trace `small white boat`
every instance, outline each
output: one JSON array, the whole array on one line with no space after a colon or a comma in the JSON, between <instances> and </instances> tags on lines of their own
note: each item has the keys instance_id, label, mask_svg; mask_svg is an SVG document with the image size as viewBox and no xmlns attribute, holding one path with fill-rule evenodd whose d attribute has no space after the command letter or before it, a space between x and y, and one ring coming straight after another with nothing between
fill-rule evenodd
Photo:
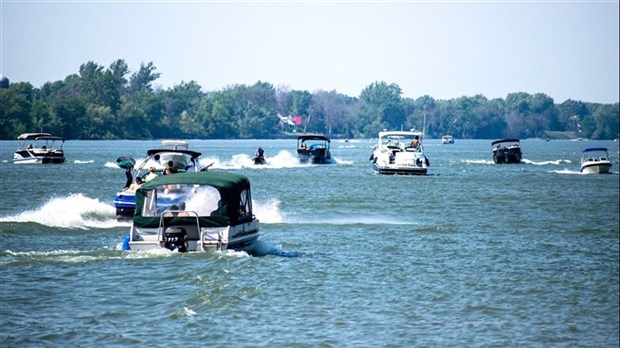
<instances>
[{"instance_id":1,"label":"small white boat","mask_svg":"<svg viewBox=\"0 0 620 348\"><path fill-rule=\"evenodd\" d=\"M64 150L62 148L64 144L65 140L63 137L52 135L48 133L23 133L16 138L21 141L20 145L16 151L14 152L13 163L18 164L60 164L65 162Z\"/></svg>"},{"instance_id":2,"label":"small white boat","mask_svg":"<svg viewBox=\"0 0 620 348\"><path fill-rule=\"evenodd\" d=\"M424 152L421 142L422 137L422 133L409 131L383 131L379 133L378 142L374 149L370 158L374 171L380 174L422 175L426 175L430 163Z\"/></svg>"},{"instance_id":3,"label":"small white boat","mask_svg":"<svg viewBox=\"0 0 620 348\"><path fill-rule=\"evenodd\" d=\"M609 173L611 169L612 165L611 161L609 159L608 149L604 147L597 147L595 148L587 148L583 150L581 158L581 167L580 172L590 174L598 174Z\"/></svg>"},{"instance_id":4,"label":"small white boat","mask_svg":"<svg viewBox=\"0 0 620 348\"><path fill-rule=\"evenodd\" d=\"M189 142L182 140L162 140L162 147L148 150L147 155L135 169L136 162L133 158L124 156L119 157L116 162L119 167L125 169L127 178L124 189L118 192L115 196L113 202L116 209L117 220L128 220L134 215L135 203L135 189L132 184L133 179L140 177L144 183L157 176L166 174L167 172L180 173L191 171L196 172L207 168L198 168L198 159L201 153L188 150Z\"/></svg>"},{"instance_id":5,"label":"small white boat","mask_svg":"<svg viewBox=\"0 0 620 348\"><path fill-rule=\"evenodd\" d=\"M451 135L444 135L441 140L442 144L454 144L454 137Z\"/></svg>"},{"instance_id":6,"label":"small white boat","mask_svg":"<svg viewBox=\"0 0 620 348\"><path fill-rule=\"evenodd\" d=\"M198 252L221 251L230 249L251 252L259 236L259 222L253 214L250 183L248 178L239 174L220 172L191 172L158 177L142 185L136 192L136 207L130 232L123 242L122 250L142 251L164 249L180 252Z\"/></svg>"}]
</instances>

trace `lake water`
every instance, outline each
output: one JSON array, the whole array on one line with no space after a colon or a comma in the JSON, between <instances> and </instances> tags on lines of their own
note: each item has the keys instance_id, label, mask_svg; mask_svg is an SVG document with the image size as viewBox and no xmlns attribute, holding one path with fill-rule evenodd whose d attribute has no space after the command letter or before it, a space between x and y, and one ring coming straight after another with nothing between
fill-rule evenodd
<instances>
[{"instance_id":1,"label":"lake water","mask_svg":"<svg viewBox=\"0 0 620 348\"><path fill-rule=\"evenodd\" d=\"M254 212L262 224L256 257L239 252L188 254L165 252L124 252L119 249L130 224L116 222L112 198L125 182L124 172L113 164L121 154L142 158L149 148L158 147L160 141L67 141L65 165L16 165L10 162L17 142L0 141L0 168L2 188L0 215L0 346L81 346L350 347L619 347L619 157L617 141L522 141L524 164L493 165L490 140L458 140L452 145L442 145L437 138L425 141L425 149L431 163L427 177L374 175L369 160L374 140L332 141L332 152L336 165L299 165L295 156L296 140L190 140L190 148L203 153L201 164L215 163L212 170L247 174L252 184ZM612 175L579 175L580 150L592 146L608 146L613 160ZM251 160L257 146L263 146L269 166L254 166Z\"/></svg>"}]
</instances>

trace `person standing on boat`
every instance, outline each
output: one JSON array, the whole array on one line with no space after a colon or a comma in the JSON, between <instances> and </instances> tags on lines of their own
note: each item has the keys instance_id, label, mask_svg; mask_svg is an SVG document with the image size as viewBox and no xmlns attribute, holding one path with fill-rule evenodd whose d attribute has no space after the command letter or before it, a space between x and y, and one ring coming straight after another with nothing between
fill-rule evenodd
<instances>
[{"instance_id":1,"label":"person standing on boat","mask_svg":"<svg viewBox=\"0 0 620 348\"><path fill-rule=\"evenodd\" d=\"M133 181L133 177L132 176L131 171L128 167L125 172L126 178L126 182L124 187L125 189L130 187Z\"/></svg>"},{"instance_id":2,"label":"person standing on boat","mask_svg":"<svg viewBox=\"0 0 620 348\"><path fill-rule=\"evenodd\" d=\"M419 137L417 134L414 139L412 141L411 146L416 150L418 150L420 143Z\"/></svg>"}]
</instances>

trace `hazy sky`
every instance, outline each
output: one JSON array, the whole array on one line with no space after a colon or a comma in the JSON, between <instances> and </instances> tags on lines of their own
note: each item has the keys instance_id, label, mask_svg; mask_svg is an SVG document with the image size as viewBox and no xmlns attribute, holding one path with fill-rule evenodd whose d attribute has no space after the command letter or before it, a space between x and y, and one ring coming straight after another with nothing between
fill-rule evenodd
<instances>
[{"instance_id":1,"label":"hazy sky","mask_svg":"<svg viewBox=\"0 0 620 348\"><path fill-rule=\"evenodd\" d=\"M67 75L78 73L81 64L92 61L107 68L115 60L124 58L132 74L144 63L152 62L161 76L154 84L165 88L194 80L206 91L220 90L236 84L252 85L259 80L290 89L335 91L357 97L365 87L376 81L398 84L402 89L403 97L416 98L427 94L438 100L481 94L489 98L504 98L511 92L546 93L558 103L571 99L593 102L612 103L619 101L619 1L558 2L554 1L471 2L361 1L248 2L170 1L38 1L0 0L1 32L0 73L14 82L27 81L38 87L49 81L63 80Z\"/></svg>"}]
</instances>

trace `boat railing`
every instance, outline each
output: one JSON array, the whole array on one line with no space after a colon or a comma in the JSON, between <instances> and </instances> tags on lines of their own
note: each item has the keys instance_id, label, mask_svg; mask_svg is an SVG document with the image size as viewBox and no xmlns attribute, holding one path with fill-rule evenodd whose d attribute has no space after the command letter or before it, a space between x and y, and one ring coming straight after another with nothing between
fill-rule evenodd
<instances>
[{"instance_id":1,"label":"boat railing","mask_svg":"<svg viewBox=\"0 0 620 348\"><path fill-rule=\"evenodd\" d=\"M175 218L187 217L191 217L195 218L196 224L196 230L200 232L200 224L199 217L197 213L193 211L181 210L166 210L161 213L158 231L158 240L164 243L165 239L166 230L171 227L183 226L188 224L183 224L173 223ZM183 222L188 221L184 219Z\"/></svg>"}]
</instances>

